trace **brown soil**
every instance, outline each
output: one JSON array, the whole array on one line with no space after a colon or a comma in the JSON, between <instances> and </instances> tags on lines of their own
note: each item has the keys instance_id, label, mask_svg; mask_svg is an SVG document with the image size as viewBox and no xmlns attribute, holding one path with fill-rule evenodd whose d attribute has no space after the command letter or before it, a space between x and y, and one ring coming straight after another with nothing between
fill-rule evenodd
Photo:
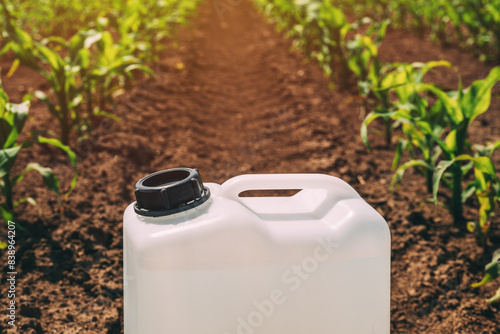
<instances>
[{"instance_id":1,"label":"brown soil","mask_svg":"<svg viewBox=\"0 0 500 334\"><path fill-rule=\"evenodd\" d=\"M56 197L44 188L39 175L29 174L16 189L15 197L33 196L39 204L38 209L26 204L19 205L17 221L30 232L17 234L17 326L14 333L121 333L123 321L122 246L122 213L132 200L135 182L150 172L179 166L197 166L205 181L221 183L231 177L246 173L317 172L337 176L348 182L388 220L392 233L392 280L391 313L392 333L500 333L500 312L485 302L485 298L492 295L500 282L481 289L471 289L470 284L481 279L483 267L491 255L477 247L474 236L454 229L450 215L443 209L424 202L428 198L421 175L408 172L399 191L393 195L388 191L392 153L375 134L370 135L375 153L370 153L360 141L360 103L355 90L328 90L328 82L316 64L307 62L299 51L290 51L291 44L279 34L246 2L226 14L227 22L220 22L210 2L202 6L192 26L179 34L179 48L170 47L156 67L157 79L145 79L120 99L117 113L123 118L117 123L95 118L93 137L73 145L80 158L78 185L71 195L58 206ZM453 63L466 84L485 76L492 66L484 64L457 48L445 48L399 31L390 31L381 48L381 57L387 61L422 61L446 59ZM69 188L71 170L62 154L54 149L39 146L21 153L17 169L32 160L51 167L58 173L64 190ZM34 89L47 89L43 81L22 68L11 79L4 78L10 59L1 61L4 86L14 101L19 101L24 93ZM472 129L471 139L477 143L500 138L499 99L494 97L491 110L480 118ZM28 130L57 129L41 102L33 102ZM434 73L431 79L451 87L456 85L456 76L451 70ZM3 313L7 302L7 286L2 278L0 297ZM500 230L494 226L492 244L500 245ZM477 214L472 206L466 206L466 216L472 220ZM0 332L11 332L3 317ZM3 276L8 267L2 267Z\"/></svg>"}]
</instances>

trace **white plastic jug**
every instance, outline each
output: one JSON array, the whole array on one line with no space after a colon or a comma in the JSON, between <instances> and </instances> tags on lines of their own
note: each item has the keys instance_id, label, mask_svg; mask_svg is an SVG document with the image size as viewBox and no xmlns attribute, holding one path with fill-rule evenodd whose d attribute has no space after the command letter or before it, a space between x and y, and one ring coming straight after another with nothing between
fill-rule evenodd
<instances>
[{"instance_id":1,"label":"white plastic jug","mask_svg":"<svg viewBox=\"0 0 500 334\"><path fill-rule=\"evenodd\" d=\"M152 174L140 180L136 186L136 201L127 207L124 216L124 311L125 334L388 334L390 330L390 232L386 221L358 195L353 188L338 178L319 174L242 175L231 179L221 185L210 183L203 184L196 169L178 168ZM290 197L238 197L242 191L263 189L302 189Z\"/></svg>"}]
</instances>

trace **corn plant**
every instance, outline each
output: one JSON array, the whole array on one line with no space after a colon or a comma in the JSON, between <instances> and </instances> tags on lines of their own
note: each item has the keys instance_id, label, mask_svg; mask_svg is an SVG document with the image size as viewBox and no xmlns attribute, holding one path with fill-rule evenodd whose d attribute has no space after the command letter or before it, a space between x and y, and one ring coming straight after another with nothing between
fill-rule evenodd
<instances>
[{"instance_id":1,"label":"corn plant","mask_svg":"<svg viewBox=\"0 0 500 334\"><path fill-rule=\"evenodd\" d=\"M368 138L368 126L375 120L379 118L383 120L385 128L384 134L386 145L391 145L393 129L401 126L406 139L399 140L393 164L393 168L397 167L404 148L411 151L416 147L422 150L428 139L419 139L420 133L412 130L418 122L433 122L432 128L438 125L435 114L436 110L432 110L429 114L426 110L428 106L425 98L419 95L415 85L423 83L424 77L429 71L437 67L451 67L451 63L444 61L432 61L425 63L396 63L389 65L377 67L379 71L378 75L373 74L369 76L368 90L372 93L374 102L373 111L366 116L361 127L361 137L366 146L371 150ZM430 158L430 150L424 149L425 153L429 152L428 162ZM395 95L395 99L390 97Z\"/></svg>"},{"instance_id":2,"label":"corn plant","mask_svg":"<svg viewBox=\"0 0 500 334\"><path fill-rule=\"evenodd\" d=\"M477 221L469 221L466 228L471 232L477 233L480 243L484 245L491 226L491 221L497 203L500 199L500 182L495 172L495 168L491 159L494 151L500 147L500 140L485 146L481 145L473 145L477 153L475 158L465 157L474 162L475 171L474 169L475 180L469 183L464 191L463 202L474 192L480 205L479 212L479 216ZM481 165L479 159L483 160ZM477 162L472 159L477 159Z\"/></svg>"},{"instance_id":3,"label":"corn plant","mask_svg":"<svg viewBox=\"0 0 500 334\"><path fill-rule=\"evenodd\" d=\"M295 1L285 0L274 0L272 1L256 0L256 2L261 8L265 15L273 22L277 24L278 30L291 30L299 22L300 18L300 9Z\"/></svg>"},{"instance_id":4,"label":"corn plant","mask_svg":"<svg viewBox=\"0 0 500 334\"><path fill-rule=\"evenodd\" d=\"M78 126L79 134L82 135L82 130L91 130L86 119L89 115L97 115L109 117L116 120L120 119L111 113L105 111L107 103L114 107L114 96L122 89L127 79L133 80L133 71L138 70L151 75L154 75L150 68L142 64L139 59L131 55L113 40L111 33L108 31L99 32L95 30L88 31L81 31L75 35L67 42L61 39L55 40L59 45L69 51L68 60L78 68L78 77L81 82L76 92L81 93L86 107L86 112L82 113L84 117L76 120ZM86 125L85 129L82 129L82 124ZM76 113L77 118L79 113Z\"/></svg>"},{"instance_id":5,"label":"corn plant","mask_svg":"<svg viewBox=\"0 0 500 334\"><path fill-rule=\"evenodd\" d=\"M483 278L480 282L470 285L475 288L483 286L491 282L500 276L500 248L493 252L493 257L492 261L485 266L485 274ZM488 303L500 302L500 288L496 291L495 295L488 299L487 300Z\"/></svg>"},{"instance_id":6,"label":"corn plant","mask_svg":"<svg viewBox=\"0 0 500 334\"><path fill-rule=\"evenodd\" d=\"M414 167L419 168L426 178L426 184L428 192L432 192L432 177L440 151L434 140L435 136L440 137L446 128L446 122L443 117L444 109L441 102L430 105L427 94L419 94L414 86L423 82L426 74L437 67L451 68L451 64L446 61L432 61L425 63L401 64L396 71L392 72L387 83L391 85L397 99L394 104L395 112L391 117L401 129L402 134L397 143L393 164L393 169L397 168L391 183L391 189L400 183L404 172L407 168ZM409 153L411 160L398 167L404 151ZM422 158L418 159L419 154Z\"/></svg>"},{"instance_id":7,"label":"corn plant","mask_svg":"<svg viewBox=\"0 0 500 334\"><path fill-rule=\"evenodd\" d=\"M319 52L312 54L320 63L327 73L333 73L338 68L342 84L344 87L348 86L349 69L345 52L345 39L347 33L351 28L343 12L338 8L325 1L317 6L313 6L313 1L307 8L307 13L306 22L302 22L304 26L308 26L307 22L315 22L321 29L323 33L319 37L321 42Z\"/></svg>"},{"instance_id":8,"label":"corn plant","mask_svg":"<svg viewBox=\"0 0 500 334\"><path fill-rule=\"evenodd\" d=\"M10 40L2 52L12 51L17 58L13 66L14 68L21 64L42 75L48 82L55 97L56 102L43 92L39 91L35 94L48 108L52 116L58 121L60 129L60 139L66 146L69 142L70 133L75 127L82 126L81 119L77 111L81 105L83 100L81 92L78 88L78 77L79 68L77 64L67 61L57 53L42 43L35 42L26 32L14 27L9 33L8 38Z\"/></svg>"},{"instance_id":9,"label":"corn plant","mask_svg":"<svg viewBox=\"0 0 500 334\"><path fill-rule=\"evenodd\" d=\"M1 52L4 53L11 51L15 54L17 58L13 66L14 68L21 64L40 74L48 81L56 97L56 103L53 103L51 99L42 92L37 92L37 97L48 106L50 112L56 119L59 123L61 140L66 146L69 142L69 137L71 129L77 124L78 116L75 111L80 105L82 101L82 97L77 87L77 74L79 69L76 64L66 61L56 52L52 50L45 45L34 41L27 32L13 25L10 20L10 15L5 5L3 5L5 21L4 22L4 33L9 42Z\"/></svg>"},{"instance_id":10,"label":"corn plant","mask_svg":"<svg viewBox=\"0 0 500 334\"><path fill-rule=\"evenodd\" d=\"M14 220L14 212L17 205L23 202L27 202L32 204L36 204L35 200L30 197L22 198L14 202L13 190L16 184L20 182L29 171L36 171L40 173L44 183L50 190L59 196L59 182L56 176L50 168L44 167L37 163L29 163L20 174L16 175L11 174L19 153L23 149L27 149L35 143L39 143L48 144L62 149L69 157L71 162L75 168L75 174L72 182L70 191L75 187L77 175L76 172L76 156L68 147L62 144L59 140L52 138L38 137L32 141L28 141L18 142L19 135L22 133L29 109L29 100L19 104L10 103L7 95L3 90L0 81L0 186L3 197L3 201L0 205L0 214L5 221Z\"/></svg>"},{"instance_id":11,"label":"corn plant","mask_svg":"<svg viewBox=\"0 0 500 334\"><path fill-rule=\"evenodd\" d=\"M434 139L441 150L444 158L438 165L435 171L433 186L433 195L435 202L441 179L446 178L445 184L450 185L452 192L451 206L450 209L456 223L463 221L462 198L462 184L464 173L461 162L461 160L453 160L466 153L470 146L468 142L468 131L470 126L477 117L487 111L489 107L491 99L491 91L493 87L500 79L500 66L492 69L485 79L474 81L470 87L463 89L460 82L458 91L446 93L434 85L426 84L422 84L418 85L418 91L428 91L434 94L439 100L443 107L446 111L445 118L449 126L449 131L445 138L440 138L431 131L427 132ZM441 170L450 168L451 174L448 178Z\"/></svg>"},{"instance_id":12,"label":"corn plant","mask_svg":"<svg viewBox=\"0 0 500 334\"><path fill-rule=\"evenodd\" d=\"M491 218L494 212L500 193L500 180L496 174L496 170L490 157L486 156L477 156L473 157L466 154L462 154L449 161L442 161L435 175L435 183L439 182L442 176L448 168L461 161L468 162L472 162L474 169L474 180L469 183L462 195L462 203L474 192L479 203L479 217L478 221L471 221L467 223L467 229L471 232L475 232L481 245L485 245L486 240L491 224ZM434 198L436 201L437 190L434 194Z\"/></svg>"},{"instance_id":13,"label":"corn plant","mask_svg":"<svg viewBox=\"0 0 500 334\"><path fill-rule=\"evenodd\" d=\"M356 23L351 25L352 29L358 29L367 25L365 33L356 33L354 37L346 42L346 52L347 64L351 72L357 77L358 83L358 88L361 96L366 100L373 89L378 87L380 80L380 76L383 71L383 65L378 56L378 48L385 36L387 28L390 22L388 19L378 24L369 18L364 18Z\"/></svg>"}]
</instances>

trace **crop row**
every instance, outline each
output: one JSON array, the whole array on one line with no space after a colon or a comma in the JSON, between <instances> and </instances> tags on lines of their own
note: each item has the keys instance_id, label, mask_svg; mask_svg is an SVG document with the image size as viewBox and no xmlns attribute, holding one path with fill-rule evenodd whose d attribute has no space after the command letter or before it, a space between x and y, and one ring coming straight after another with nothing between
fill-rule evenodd
<instances>
[{"instance_id":1,"label":"crop row","mask_svg":"<svg viewBox=\"0 0 500 334\"><path fill-rule=\"evenodd\" d=\"M20 174L13 175L20 167L14 168L20 151L39 144L52 145L61 149L68 157L75 170L70 192L74 187L77 179L76 156L71 148L75 140L80 141L91 133L92 117L98 116L119 120L114 111L116 97L123 93L125 87L141 72L147 75L155 75L147 65L156 61L166 42L180 24L187 23L187 18L196 10L199 0L168 0L164 1L148 0L85 0L80 2L31 0L16 2L0 0L0 18L1 22L0 55L11 53L15 58L5 78L9 79L21 65L41 75L51 88L47 91L37 91L26 96L21 104L11 103L0 82L0 184L3 200L0 204L0 214L5 221L13 220L16 206L23 202L35 204L33 197L14 200L13 189L29 171L38 171L47 187L60 197L59 181L51 169L34 162L27 164ZM21 135L28 115L30 101L35 98L43 103L59 126L59 132L44 131ZM19 138L28 138L22 142Z\"/></svg>"},{"instance_id":2,"label":"crop row","mask_svg":"<svg viewBox=\"0 0 500 334\"><path fill-rule=\"evenodd\" d=\"M340 0L338 4L347 11L351 12L356 16L368 16L380 19L390 18L397 26L407 28L421 35L429 33L432 39L446 44L456 43L477 53L483 60L495 58L500 63L500 2L496 0L370 0L366 1Z\"/></svg>"},{"instance_id":3,"label":"crop row","mask_svg":"<svg viewBox=\"0 0 500 334\"><path fill-rule=\"evenodd\" d=\"M271 1L255 0L266 16L291 38L295 46L303 50L308 57L315 59L332 79L338 78L343 86L356 84L363 101L364 120L361 129L361 138L369 149L368 126L376 120L382 120L387 147L396 143L393 164L394 174L391 184L391 191L402 182L404 172L411 167L422 173L433 203L448 207L457 227L476 233L479 246L486 247L493 215L500 197L500 182L492 158L494 151L500 147L500 140L484 145L470 143L468 134L471 126L478 116L486 112L490 105L493 87L500 81L500 67L493 68L485 79L476 81L466 88L462 87L461 80L456 90L446 90L435 84L423 81L427 72L441 68L454 68L449 62L441 61L422 63L401 63L385 64L378 58L378 48L390 23L387 19L378 22L368 17L349 23L342 9L327 1L276 0ZM479 207L477 220L467 221L463 215L463 205L474 194ZM499 251L487 267L485 279L474 286L483 285L500 275ZM451 198L444 202L438 201L439 188L447 188L451 193ZM500 300L500 288L496 295L487 301L491 302ZM402 163L406 156L408 161Z\"/></svg>"}]
</instances>

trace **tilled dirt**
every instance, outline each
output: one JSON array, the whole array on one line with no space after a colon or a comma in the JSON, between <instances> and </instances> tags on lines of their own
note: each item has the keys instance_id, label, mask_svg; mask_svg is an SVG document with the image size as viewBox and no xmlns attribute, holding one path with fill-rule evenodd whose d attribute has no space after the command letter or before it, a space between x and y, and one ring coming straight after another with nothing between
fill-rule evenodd
<instances>
[{"instance_id":1,"label":"tilled dirt","mask_svg":"<svg viewBox=\"0 0 500 334\"><path fill-rule=\"evenodd\" d=\"M79 180L75 191L59 205L57 197L44 188L39 175L29 174L16 189L16 198L31 196L39 203L37 208L24 204L19 205L17 221L30 232L17 234L17 327L13 329L4 321L0 322L1 332L34 333L121 333L123 325L122 242L122 214L126 206L134 200L133 192L135 181L151 172L181 166L198 168L205 182L222 182L233 176L248 173L280 173L301 172L324 173L340 177L349 183L387 219L392 232L391 333L500 333L500 316L498 310L484 302L498 287L494 284L474 290L469 285L481 279L483 267L492 255L478 248L474 237L455 228L447 211L428 203L424 179L416 173L408 172L398 193L390 194L392 152L376 134L371 134L374 153L366 149L359 137L361 101L354 90L329 89L328 81L314 62L307 62L301 53L291 49L291 43L273 29L250 4L244 3L225 14L227 21L221 22L210 1L202 6L191 26L179 33L178 48L171 43L154 69L158 77L141 80L135 88L120 97L117 112L122 121L116 123L106 119L94 118L94 132L89 139L79 142L73 137L73 146L79 157ZM444 48L401 31L390 31L380 50L384 61L424 61L446 59L454 64L466 85L485 76L493 65L479 62L472 56L454 47ZM65 190L69 188L72 172L62 153L54 149L38 146L20 155L17 170L32 160L55 169ZM11 59L0 61L4 86L15 102L32 89L48 89L42 80L24 68L10 78L5 78ZM480 143L500 138L499 99L494 97L490 111L481 117L472 128L471 141ZM26 128L31 131L45 129L58 130L42 104L34 101L30 112L33 117ZM432 74L431 80L456 88L457 74L449 69ZM495 225L490 248L500 245L500 231ZM7 305L7 286L3 278L0 290L2 305ZM468 218L474 219L477 213L471 205L464 210ZM2 275L9 271L3 266Z\"/></svg>"}]
</instances>

